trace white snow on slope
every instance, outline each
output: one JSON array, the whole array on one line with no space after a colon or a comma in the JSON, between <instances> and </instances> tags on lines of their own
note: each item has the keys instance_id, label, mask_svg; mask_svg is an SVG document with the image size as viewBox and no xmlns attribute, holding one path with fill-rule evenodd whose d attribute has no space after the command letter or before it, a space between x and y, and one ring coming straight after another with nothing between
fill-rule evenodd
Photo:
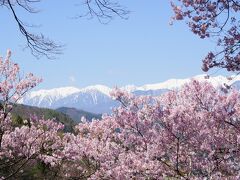
<instances>
[{"instance_id":1,"label":"white snow on slope","mask_svg":"<svg viewBox=\"0 0 240 180\"><path fill-rule=\"evenodd\" d=\"M186 83L188 83L192 80L191 79L199 80L198 81L202 82L206 81L210 83L215 87L218 87L224 84L224 83L229 85L235 82L240 80L240 76L232 76L233 79L231 80L230 81L227 77L219 75L219 76L208 76L204 74L202 75L198 75L191 78L179 79L170 79L161 83L151 84L147 84L136 89L145 91L149 90L168 89L177 89L184 85Z\"/></svg>"},{"instance_id":2,"label":"white snow on slope","mask_svg":"<svg viewBox=\"0 0 240 180\"><path fill-rule=\"evenodd\" d=\"M90 86L80 89L79 88L80 92L88 93L86 92L94 91L98 91L108 96L110 96L110 92L112 89L106 86L102 85L93 85L95 86Z\"/></svg>"},{"instance_id":3,"label":"white snow on slope","mask_svg":"<svg viewBox=\"0 0 240 180\"><path fill-rule=\"evenodd\" d=\"M33 91L31 92L29 97L31 98L37 96L50 96L61 97L65 97L74 93L76 93L80 91L78 88L72 87L60 87L62 88L57 88L46 90L46 89L35 91Z\"/></svg>"}]
</instances>

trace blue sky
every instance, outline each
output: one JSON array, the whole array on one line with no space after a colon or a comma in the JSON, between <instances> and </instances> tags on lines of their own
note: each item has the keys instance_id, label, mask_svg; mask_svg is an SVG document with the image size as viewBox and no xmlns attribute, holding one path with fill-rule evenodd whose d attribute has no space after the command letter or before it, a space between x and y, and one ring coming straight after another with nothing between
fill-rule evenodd
<instances>
[{"instance_id":1,"label":"blue sky","mask_svg":"<svg viewBox=\"0 0 240 180\"><path fill-rule=\"evenodd\" d=\"M22 51L25 41L20 35L16 28L16 24L10 16L10 12L3 9L0 11L0 15L4 21L4 25L1 32L0 54L5 55L6 49L10 48L13 52L12 60L20 64L21 68L25 73L32 72L36 75L42 77L45 81L37 88L51 88L65 86L73 86L82 87L97 84L102 84L110 86L121 86L130 84L141 85L149 83L157 83L172 78L184 78L203 73L201 70L201 60L206 55L209 50L214 50L215 46L214 42L207 40L203 40L192 34L184 22L175 22L173 26L169 25L172 12L169 1L141 1L133 0L130 2L126 0L121 1L128 9L132 11L128 20L124 20L117 18L107 25L100 24L97 20L77 19L72 19L79 11L79 7L74 6L74 2L52 0L47 2L43 2L37 6L41 12L32 16L19 10L19 15L30 24L41 25L41 27L32 29L32 31L41 32L57 42L65 44L64 54L60 55L56 60L49 60L45 58L38 60L33 57L28 50Z\"/></svg>"}]
</instances>

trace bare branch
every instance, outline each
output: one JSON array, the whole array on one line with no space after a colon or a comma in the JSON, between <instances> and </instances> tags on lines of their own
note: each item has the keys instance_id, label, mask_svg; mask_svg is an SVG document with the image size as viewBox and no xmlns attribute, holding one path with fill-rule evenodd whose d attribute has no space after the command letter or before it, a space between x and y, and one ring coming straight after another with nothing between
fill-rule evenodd
<instances>
[{"instance_id":1,"label":"bare branch","mask_svg":"<svg viewBox=\"0 0 240 180\"><path fill-rule=\"evenodd\" d=\"M128 19L128 17L127 15L131 12L126 9L126 8L122 6L117 2L116 2L109 0L84 0L83 6L85 6L87 10L84 14L77 16L77 18L85 17L94 18L94 17L97 18L100 23L105 24L109 23L115 16L119 17L123 19Z\"/></svg>"},{"instance_id":2,"label":"bare branch","mask_svg":"<svg viewBox=\"0 0 240 180\"><path fill-rule=\"evenodd\" d=\"M22 21L17 14L14 6L18 6L30 13L35 13L39 12L37 11L33 8L32 8L30 4L38 2L40 2L40 0L26 0L22 1L18 0L14 1L14 2L10 0L2 0L0 5L3 5L7 7L11 12L14 18L14 19L17 23L18 28L22 35L25 37L26 41L26 48L29 48L32 54L37 58L44 56L50 59L54 58L55 56L56 55L61 53L62 49L62 45L57 44L53 41L47 38L42 34L38 35L30 32L26 29L27 25L22 22Z\"/></svg>"}]
</instances>

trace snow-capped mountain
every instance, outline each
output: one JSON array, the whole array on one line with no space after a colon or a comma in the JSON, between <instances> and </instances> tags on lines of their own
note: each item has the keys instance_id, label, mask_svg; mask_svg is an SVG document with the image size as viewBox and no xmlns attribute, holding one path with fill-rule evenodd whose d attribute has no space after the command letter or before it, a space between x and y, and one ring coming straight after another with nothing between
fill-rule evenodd
<instances>
[{"instance_id":1,"label":"snow-capped mountain","mask_svg":"<svg viewBox=\"0 0 240 180\"><path fill-rule=\"evenodd\" d=\"M53 88L55 89L33 91L29 93L19 102L28 105L51 108L68 107L72 107L83 110L91 112L98 113L110 112L113 107L117 106L118 103L113 100L110 95L112 88L102 85L95 85L83 88L69 87ZM139 87L132 85L125 86L119 88L129 92L133 93L137 95L150 95L157 96L170 90L174 89L178 89L186 83L190 82L191 79L195 79L201 81L206 81L210 82L213 86L218 87L224 84L233 85L234 88L240 89L240 76L236 76L229 80L229 78L222 76L209 77L205 75L199 75L191 78L181 79L170 79L164 82L153 84L147 84Z\"/></svg>"}]
</instances>

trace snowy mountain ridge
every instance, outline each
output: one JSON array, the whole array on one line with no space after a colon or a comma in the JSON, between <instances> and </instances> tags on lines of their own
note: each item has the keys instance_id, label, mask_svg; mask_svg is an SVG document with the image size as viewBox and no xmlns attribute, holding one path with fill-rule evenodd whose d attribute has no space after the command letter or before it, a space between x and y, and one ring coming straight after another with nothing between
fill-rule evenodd
<instances>
[{"instance_id":1,"label":"snowy mountain ridge","mask_svg":"<svg viewBox=\"0 0 240 180\"><path fill-rule=\"evenodd\" d=\"M20 103L28 105L50 108L68 107L72 107L96 113L110 112L112 107L114 107L118 104L110 98L110 92L114 89L103 85L94 85L83 88L69 87L64 87L51 89L47 90L45 89L29 92L20 102ZM137 95L152 95L156 96L173 89L178 89L186 83L190 82L192 78L202 82L207 81L211 83L214 87L218 87L224 84L233 85L237 88L240 88L240 75L231 77L230 80L227 77L221 76L209 77L205 75L198 75L191 78L179 79L170 79L166 81L159 83L152 84L148 84L141 86L129 85L119 88L128 92L134 93Z\"/></svg>"},{"instance_id":2,"label":"snowy mountain ridge","mask_svg":"<svg viewBox=\"0 0 240 180\"><path fill-rule=\"evenodd\" d=\"M193 79L197 80L201 82L206 81L210 83L215 87L217 87L224 84L232 84L235 82L240 80L240 75L236 76L231 76L232 80L229 80L229 78L224 76L219 75L214 77L206 75L202 74L204 75L198 75L191 78L179 79L170 79L166 81L160 83L154 84L149 84L136 88L139 90L151 90L164 89L168 89L172 90L173 89L177 89L184 85L186 83L188 83Z\"/></svg>"}]
</instances>

